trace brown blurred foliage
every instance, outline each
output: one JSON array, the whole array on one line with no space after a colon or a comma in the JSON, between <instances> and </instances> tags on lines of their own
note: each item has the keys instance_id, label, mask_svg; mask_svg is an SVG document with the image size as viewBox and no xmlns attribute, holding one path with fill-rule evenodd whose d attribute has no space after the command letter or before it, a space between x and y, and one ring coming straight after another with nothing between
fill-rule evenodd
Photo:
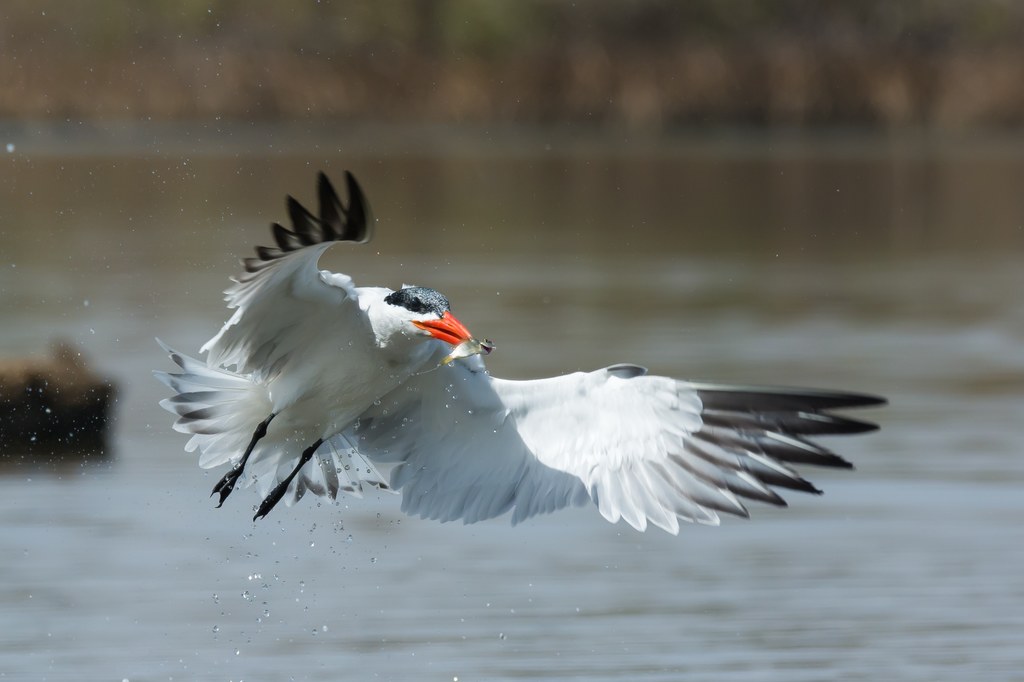
<instances>
[{"instance_id":1,"label":"brown blurred foliage","mask_svg":"<svg viewBox=\"0 0 1024 682\"><path fill-rule=\"evenodd\" d=\"M567 2L549 0L408 0L392 2L322 2L154 0L144 3L104 0L90 2L9 0L0 12L0 118L73 120L156 119L360 120L405 123L544 124L562 122L656 130L693 125L1008 127L1024 122L1024 3L1007 0L762 0L659 0Z\"/></svg>"}]
</instances>

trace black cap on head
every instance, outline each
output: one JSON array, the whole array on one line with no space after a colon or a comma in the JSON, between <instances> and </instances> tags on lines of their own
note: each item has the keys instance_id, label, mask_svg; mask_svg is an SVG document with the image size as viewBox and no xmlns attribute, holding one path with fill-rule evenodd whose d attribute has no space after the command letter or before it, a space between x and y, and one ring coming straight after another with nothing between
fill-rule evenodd
<instances>
[{"instance_id":1,"label":"black cap on head","mask_svg":"<svg viewBox=\"0 0 1024 682\"><path fill-rule=\"evenodd\" d=\"M406 287L390 294L384 299L386 303L404 308L416 314L434 313L440 317L450 309L449 299L436 290L424 287Z\"/></svg>"}]
</instances>

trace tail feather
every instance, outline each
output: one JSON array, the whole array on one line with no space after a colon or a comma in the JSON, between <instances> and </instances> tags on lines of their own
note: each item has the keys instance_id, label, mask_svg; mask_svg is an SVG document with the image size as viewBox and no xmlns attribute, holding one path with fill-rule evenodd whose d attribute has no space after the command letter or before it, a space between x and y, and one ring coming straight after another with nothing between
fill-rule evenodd
<instances>
[{"instance_id":1,"label":"tail feather","mask_svg":"<svg viewBox=\"0 0 1024 682\"><path fill-rule=\"evenodd\" d=\"M384 478L370 462L351 446L350 441L344 435L340 434L323 443L317 451L311 464L304 468L293 484L284 502L290 506L301 498L307 490L318 496L336 500L340 492L361 498L366 486L380 490L391 491L390 487Z\"/></svg>"},{"instance_id":2,"label":"tail feather","mask_svg":"<svg viewBox=\"0 0 1024 682\"><path fill-rule=\"evenodd\" d=\"M155 371L153 375L176 394L159 402L160 406L177 417L173 429L193 436L184 447L187 452L200 452L199 464L203 469L239 462L256 428L274 410L269 394L264 385L238 373L215 367L175 351L158 340L161 346L182 371L178 373ZM316 452L312 462L306 465L294 479L283 501L290 506L308 492L334 500L343 492L360 497L366 486L390 491L384 478L371 463L356 450L351 439L343 434L338 434L323 443ZM296 441L267 435L255 447L238 482L239 488L255 484L260 494L265 495L291 472L301 449L296 450Z\"/></svg>"},{"instance_id":3,"label":"tail feather","mask_svg":"<svg viewBox=\"0 0 1024 682\"><path fill-rule=\"evenodd\" d=\"M201 451L200 467L210 468L239 460L256 426L271 412L271 402L265 387L233 372L208 366L204 363L175 351L158 340L161 346L183 371L179 373L154 372L155 377L177 393L159 402L160 406L177 416L173 429L193 436L186 447L187 451Z\"/></svg>"},{"instance_id":4,"label":"tail feather","mask_svg":"<svg viewBox=\"0 0 1024 682\"><path fill-rule=\"evenodd\" d=\"M282 499L287 506L292 506L308 492L335 502L341 492L361 497L367 486L386 491L392 490L385 479L370 462L353 447L349 439L341 433L324 442L315 452L313 458L295 477ZM254 483L260 496L267 496L276 484L288 475L295 464L296 453L283 451L261 441L250 458L245 475L238 481L243 487Z\"/></svg>"}]
</instances>

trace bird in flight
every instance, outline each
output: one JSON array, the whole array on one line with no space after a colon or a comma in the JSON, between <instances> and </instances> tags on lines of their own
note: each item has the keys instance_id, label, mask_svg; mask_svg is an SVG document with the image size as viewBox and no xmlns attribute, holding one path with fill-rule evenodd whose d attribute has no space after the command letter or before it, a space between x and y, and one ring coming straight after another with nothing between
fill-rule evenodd
<instances>
[{"instance_id":1,"label":"bird in flight","mask_svg":"<svg viewBox=\"0 0 1024 682\"><path fill-rule=\"evenodd\" d=\"M746 517L749 499L784 507L778 488L820 493L793 465L851 468L851 463L812 440L814 436L863 433L878 428L872 423L835 414L834 410L882 405L882 397L847 392L702 383L650 375L644 367L628 364L534 380L505 380L488 374L483 359L494 344L476 339L452 312L447 297L427 287L357 287L349 276L317 269L318 258L336 242L367 243L373 222L362 190L350 172L345 174L348 203L342 203L327 176L318 174L318 216L290 197L286 198L291 227L271 226L276 247L259 247L224 294L232 314L221 330L200 349L206 360L197 360L161 344L181 371L155 373L175 394L159 404L177 417L173 428L192 436L184 449L198 452L201 468L230 467L213 489L220 507L236 487L256 486L261 498L253 521L267 515L282 499L289 506L308 493L335 500L343 493L360 495L367 486L402 492L402 511L425 518L472 523L511 512L512 523L572 505L593 504L610 523L623 520L642 532L651 524L675 535L682 521L718 524L720 512ZM391 466L387 480L377 469Z\"/></svg>"}]
</instances>

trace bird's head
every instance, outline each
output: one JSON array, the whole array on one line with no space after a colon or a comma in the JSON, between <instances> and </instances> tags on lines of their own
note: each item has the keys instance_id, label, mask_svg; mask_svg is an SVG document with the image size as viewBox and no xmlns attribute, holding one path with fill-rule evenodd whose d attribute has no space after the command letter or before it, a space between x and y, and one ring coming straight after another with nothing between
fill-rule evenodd
<instances>
[{"instance_id":1,"label":"bird's head","mask_svg":"<svg viewBox=\"0 0 1024 682\"><path fill-rule=\"evenodd\" d=\"M451 313L448 299L438 291L424 287L407 286L384 297L384 303L395 308L395 312L414 328L416 335L435 338L455 346L474 338L466 327Z\"/></svg>"}]
</instances>

